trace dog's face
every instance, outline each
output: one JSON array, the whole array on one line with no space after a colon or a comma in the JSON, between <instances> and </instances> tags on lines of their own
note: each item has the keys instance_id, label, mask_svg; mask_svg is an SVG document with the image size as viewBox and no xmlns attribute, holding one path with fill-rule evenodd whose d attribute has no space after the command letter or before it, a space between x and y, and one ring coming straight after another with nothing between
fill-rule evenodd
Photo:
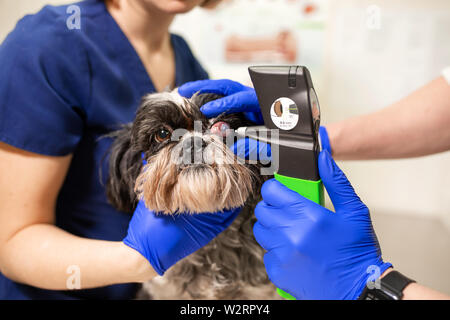
<instances>
[{"instance_id":1,"label":"dog's face","mask_svg":"<svg viewBox=\"0 0 450 320\"><path fill-rule=\"evenodd\" d=\"M259 185L258 169L255 164L250 164L237 157L230 149L233 144L233 130L249 124L241 114L223 115L213 119L208 119L200 112L200 107L207 102L219 98L219 96L210 94L196 95L190 99L183 98L175 92L151 94L144 97L131 130L131 147L142 152L147 162L137 179L135 190L139 199L144 200L148 209L168 214L178 212L200 213L221 211L242 206L252 192Z\"/></svg>"}]
</instances>

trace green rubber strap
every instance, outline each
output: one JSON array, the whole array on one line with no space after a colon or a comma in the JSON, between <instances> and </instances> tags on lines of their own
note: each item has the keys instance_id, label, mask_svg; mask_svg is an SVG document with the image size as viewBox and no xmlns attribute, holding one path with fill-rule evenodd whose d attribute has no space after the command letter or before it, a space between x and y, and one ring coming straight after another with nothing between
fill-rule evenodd
<instances>
[{"instance_id":1,"label":"green rubber strap","mask_svg":"<svg viewBox=\"0 0 450 320\"><path fill-rule=\"evenodd\" d=\"M306 180L284 176L274 173L275 179L290 189L298 193L306 198L319 204L324 206L324 200L323 185L321 180L317 181ZM286 292L282 290L277 288L277 293L283 298L290 300L297 300L293 296Z\"/></svg>"},{"instance_id":2,"label":"green rubber strap","mask_svg":"<svg viewBox=\"0 0 450 320\"><path fill-rule=\"evenodd\" d=\"M310 200L322 205L324 204L324 200L323 185L321 180L316 181L306 180L284 176L276 173L274 175L275 179L290 189L296 192Z\"/></svg>"}]
</instances>

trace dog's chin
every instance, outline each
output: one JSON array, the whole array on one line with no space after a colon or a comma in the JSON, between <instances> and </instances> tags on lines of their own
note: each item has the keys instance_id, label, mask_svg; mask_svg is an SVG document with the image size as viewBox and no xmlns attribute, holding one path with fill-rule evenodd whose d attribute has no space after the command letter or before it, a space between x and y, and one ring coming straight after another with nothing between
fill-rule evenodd
<instances>
[{"instance_id":1,"label":"dog's chin","mask_svg":"<svg viewBox=\"0 0 450 320\"><path fill-rule=\"evenodd\" d=\"M148 209L165 214L184 213L196 214L201 213L219 212L243 206L252 191L254 174L246 165L238 162L232 163L193 164L182 166L175 164L169 160L170 147L151 158L138 178L136 190L138 195L145 203Z\"/></svg>"}]
</instances>

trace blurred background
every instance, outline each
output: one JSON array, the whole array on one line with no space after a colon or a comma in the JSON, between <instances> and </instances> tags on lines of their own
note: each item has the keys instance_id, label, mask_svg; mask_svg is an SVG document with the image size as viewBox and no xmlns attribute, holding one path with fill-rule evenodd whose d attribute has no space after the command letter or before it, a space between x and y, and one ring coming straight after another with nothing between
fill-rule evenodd
<instances>
[{"instance_id":1,"label":"blurred background","mask_svg":"<svg viewBox=\"0 0 450 320\"><path fill-rule=\"evenodd\" d=\"M450 65L450 0L224 0L215 10L198 9L177 18L172 28L173 32L183 35L212 78L230 78L250 85L246 67L255 64L302 64L310 69L321 105L322 123L326 124L387 106L440 75L443 68ZM362 199L369 207L383 252L384 258L404 273L420 282L450 295L450 151L437 155L405 160L365 161L339 162ZM45 4L65 4L74 2L65 0L0 0L0 43L23 15L36 12Z\"/></svg>"}]
</instances>

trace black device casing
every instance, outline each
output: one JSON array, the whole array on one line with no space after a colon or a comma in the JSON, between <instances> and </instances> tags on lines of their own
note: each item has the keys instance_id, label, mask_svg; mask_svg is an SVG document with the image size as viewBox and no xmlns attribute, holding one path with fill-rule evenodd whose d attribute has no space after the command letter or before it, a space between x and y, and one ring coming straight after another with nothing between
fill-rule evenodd
<instances>
[{"instance_id":1,"label":"black device casing","mask_svg":"<svg viewBox=\"0 0 450 320\"><path fill-rule=\"evenodd\" d=\"M314 90L310 74L307 68L302 66L257 66L249 68L249 73L255 89L262 112L265 125L268 129L278 129L280 142L279 145L279 163L278 174L299 179L316 181L320 180L317 164L318 155L320 151L318 136L318 132L320 124L320 116L313 117L311 106L311 90ZM275 125L271 119L270 110L272 105L277 99L282 97L286 97L294 101L297 106L299 113L299 119L297 124L292 130L282 130Z\"/></svg>"}]
</instances>

